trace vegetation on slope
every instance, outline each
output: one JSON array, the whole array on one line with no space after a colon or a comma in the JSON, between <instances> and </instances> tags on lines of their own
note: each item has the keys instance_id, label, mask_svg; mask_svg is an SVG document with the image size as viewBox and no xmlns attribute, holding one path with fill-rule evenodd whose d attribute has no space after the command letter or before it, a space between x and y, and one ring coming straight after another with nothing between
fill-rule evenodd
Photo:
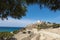
<instances>
[{"instance_id":1,"label":"vegetation on slope","mask_svg":"<svg viewBox=\"0 0 60 40\"><path fill-rule=\"evenodd\" d=\"M42 23L42 24L37 25L37 29L56 28L60 27L60 24L53 23L52 24L49 22L47 25L46 23ZM48 24L49 24L49 25Z\"/></svg>"},{"instance_id":2,"label":"vegetation on slope","mask_svg":"<svg viewBox=\"0 0 60 40\"><path fill-rule=\"evenodd\" d=\"M13 31L14 34L16 34L20 31L18 30Z\"/></svg>"},{"instance_id":3,"label":"vegetation on slope","mask_svg":"<svg viewBox=\"0 0 60 40\"><path fill-rule=\"evenodd\" d=\"M13 34L9 32L0 32L0 40L7 40L12 38L14 34Z\"/></svg>"}]
</instances>

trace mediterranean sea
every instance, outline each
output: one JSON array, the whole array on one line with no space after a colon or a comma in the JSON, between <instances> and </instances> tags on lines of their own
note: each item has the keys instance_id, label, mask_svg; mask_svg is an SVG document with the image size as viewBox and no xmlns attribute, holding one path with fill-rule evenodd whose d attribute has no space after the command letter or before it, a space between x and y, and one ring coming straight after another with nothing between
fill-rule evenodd
<instances>
[{"instance_id":1,"label":"mediterranean sea","mask_svg":"<svg viewBox=\"0 0 60 40\"><path fill-rule=\"evenodd\" d=\"M0 32L12 32L13 31L22 29L24 27L0 27Z\"/></svg>"}]
</instances>

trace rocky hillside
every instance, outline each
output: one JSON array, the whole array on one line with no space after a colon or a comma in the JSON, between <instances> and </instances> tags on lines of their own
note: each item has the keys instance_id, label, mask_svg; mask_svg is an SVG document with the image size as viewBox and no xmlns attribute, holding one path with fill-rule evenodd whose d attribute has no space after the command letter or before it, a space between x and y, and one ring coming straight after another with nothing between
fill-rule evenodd
<instances>
[{"instance_id":1,"label":"rocky hillside","mask_svg":"<svg viewBox=\"0 0 60 40\"><path fill-rule=\"evenodd\" d=\"M60 24L53 23L47 22L37 21L39 22L37 22L33 24L27 25L27 27L23 29L21 29L23 30L18 33L14 35L16 36L13 36L18 40L60 40ZM38 29L39 29L39 30L38 31Z\"/></svg>"},{"instance_id":2,"label":"rocky hillside","mask_svg":"<svg viewBox=\"0 0 60 40\"><path fill-rule=\"evenodd\" d=\"M37 29L33 29L33 30L32 29L30 33L28 33L28 31L25 31L26 33L20 32L19 33L15 35L15 38L17 38L17 40L60 40L60 28L51 29L51 28L50 29L42 29L38 31ZM30 30L29 31L30 31Z\"/></svg>"},{"instance_id":3,"label":"rocky hillside","mask_svg":"<svg viewBox=\"0 0 60 40\"><path fill-rule=\"evenodd\" d=\"M52 28L56 28L60 27L60 24L48 22L38 21L40 20L36 21L35 23L27 25L26 28L29 29L35 28L40 29Z\"/></svg>"}]
</instances>

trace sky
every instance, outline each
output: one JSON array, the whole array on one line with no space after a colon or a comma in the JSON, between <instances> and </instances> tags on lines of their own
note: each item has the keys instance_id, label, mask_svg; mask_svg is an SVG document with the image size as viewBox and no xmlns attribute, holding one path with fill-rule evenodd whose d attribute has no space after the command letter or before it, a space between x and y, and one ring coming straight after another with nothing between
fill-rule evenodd
<instances>
[{"instance_id":1,"label":"sky","mask_svg":"<svg viewBox=\"0 0 60 40\"><path fill-rule=\"evenodd\" d=\"M55 12L56 11L52 11L47 8L43 7L45 8L40 9L38 5L31 5L27 7L27 9L26 16L22 17L20 20L11 18L10 19L10 16L8 20L1 20L0 18L0 27L24 27L29 24L36 22L38 20L45 21L49 22L60 23L60 11L59 10Z\"/></svg>"}]
</instances>

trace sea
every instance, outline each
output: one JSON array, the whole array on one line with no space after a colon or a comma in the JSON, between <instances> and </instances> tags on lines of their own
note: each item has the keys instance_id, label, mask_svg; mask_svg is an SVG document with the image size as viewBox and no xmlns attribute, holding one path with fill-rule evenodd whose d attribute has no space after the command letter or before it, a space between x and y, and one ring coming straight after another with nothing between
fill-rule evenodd
<instances>
[{"instance_id":1,"label":"sea","mask_svg":"<svg viewBox=\"0 0 60 40\"><path fill-rule=\"evenodd\" d=\"M13 32L13 31L22 29L24 27L0 27L0 32Z\"/></svg>"}]
</instances>

